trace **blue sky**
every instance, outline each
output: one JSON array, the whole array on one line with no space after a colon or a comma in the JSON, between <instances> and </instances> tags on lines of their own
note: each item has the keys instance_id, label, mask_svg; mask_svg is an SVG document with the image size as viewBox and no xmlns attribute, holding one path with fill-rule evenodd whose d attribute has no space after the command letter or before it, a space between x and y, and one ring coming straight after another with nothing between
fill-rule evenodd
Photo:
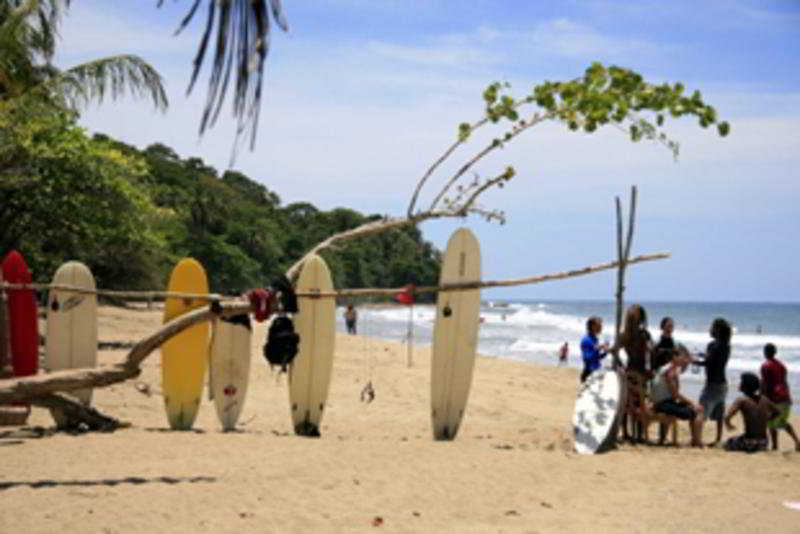
<instances>
[{"instance_id":1,"label":"blue sky","mask_svg":"<svg viewBox=\"0 0 800 534\"><path fill-rule=\"evenodd\" d=\"M501 227L476 219L424 223L424 236L443 248L450 232L461 224L470 227L482 242L484 279L500 279L537 275L609 261L615 258L614 196L626 199L630 185L638 184L640 201L633 253L671 251L672 259L630 267L626 297L635 300L800 301L798 262L800 134L800 3L793 1L582 1L540 2L519 1L283 0L291 31L274 33L267 69L267 86L256 150L239 154L235 167L278 193L284 202L309 201L323 208L346 206L367 213L403 214L416 181L453 140L458 123L480 118L482 89L493 80L509 81L519 96L541 81L574 78L594 60L633 68L653 82L682 81L690 90L698 89L732 126L732 134L724 139L686 119L667 124L667 132L682 145L677 163L662 146L629 143L625 135L611 128L590 135L572 133L555 124L534 128L479 166L477 172L490 177L510 163L519 173L506 188L484 196L485 206L505 210L509 222ZM86 110L82 124L141 147L158 141L169 145L184 157L199 156L222 171L229 162L233 124L224 110L219 125L199 140L197 134L206 78L188 99L185 92L204 12L184 34L172 36L190 1L167 1L159 11L154 1L121 2L75 0L64 22L57 64L62 67L105 55L133 52L149 60L164 76L172 103L165 115L152 113L143 102L119 101ZM564 281L492 291L488 297L612 299L615 276L611 273ZM477 143L461 149L446 170L452 170L481 147Z\"/></svg>"}]
</instances>

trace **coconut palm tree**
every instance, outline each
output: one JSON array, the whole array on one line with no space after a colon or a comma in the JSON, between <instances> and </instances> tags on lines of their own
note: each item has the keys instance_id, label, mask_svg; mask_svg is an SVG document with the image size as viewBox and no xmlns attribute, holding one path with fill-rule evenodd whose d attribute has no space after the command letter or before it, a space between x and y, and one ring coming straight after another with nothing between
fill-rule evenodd
<instances>
[{"instance_id":1,"label":"coconut palm tree","mask_svg":"<svg viewBox=\"0 0 800 534\"><path fill-rule=\"evenodd\" d=\"M166 109L168 103L160 75L153 67L139 57L130 55L120 55L95 60L61 71L52 65L51 61L55 50L56 32L62 9L69 5L69 0L0 0L0 101L28 97L41 98L72 109L79 109L91 102L102 102L107 95L114 99L127 94L137 97L149 97L157 109Z\"/></svg>"}]
</instances>

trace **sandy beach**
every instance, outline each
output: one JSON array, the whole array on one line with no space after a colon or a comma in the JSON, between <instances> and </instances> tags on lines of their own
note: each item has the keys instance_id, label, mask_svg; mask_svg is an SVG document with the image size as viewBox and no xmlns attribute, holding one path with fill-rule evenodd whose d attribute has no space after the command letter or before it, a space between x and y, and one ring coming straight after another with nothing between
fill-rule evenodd
<instances>
[{"instance_id":1,"label":"sandy beach","mask_svg":"<svg viewBox=\"0 0 800 534\"><path fill-rule=\"evenodd\" d=\"M781 434L781 451L751 455L688 448L688 428L680 425L681 448L625 445L610 453L587 457L572 453L571 419L578 379L575 369L540 366L486 357L477 360L468 410L458 436L453 442L432 441L429 412L429 348L415 347L412 368L407 367L405 345L339 333L329 401L320 439L294 437L289 411L286 377L270 370L260 354L266 327L257 323L253 338L253 363L248 395L237 433L222 433L212 403L205 398L193 432L168 431L160 390L160 355L149 356L138 379L96 391L94 405L105 413L133 423L131 428L109 433L74 435L52 432L53 420L47 411L35 408L26 428L0 428L0 503L0 532L345 532L356 531L427 532L753 532L797 532L800 512L783 506L785 501L800 501L800 453L792 452L789 436ZM100 341L135 342L160 327L161 311L100 307ZM368 379L373 383L377 396L371 404L361 403L359 393ZM100 351L102 364L121 360L127 350ZM706 442L713 436L711 424L706 425ZM145 383L151 394L140 392Z\"/></svg>"}]
</instances>

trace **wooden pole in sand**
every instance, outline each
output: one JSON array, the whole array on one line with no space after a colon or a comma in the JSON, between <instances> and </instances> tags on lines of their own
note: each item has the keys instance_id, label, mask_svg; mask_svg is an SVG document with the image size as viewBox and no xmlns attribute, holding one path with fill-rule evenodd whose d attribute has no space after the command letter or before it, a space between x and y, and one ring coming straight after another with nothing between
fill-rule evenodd
<instances>
[{"instance_id":1,"label":"wooden pole in sand","mask_svg":"<svg viewBox=\"0 0 800 534\"><path fill-rule=\"evenodd\" d=\"M410 368L413 366L413 303L408 305L409 311L408 323L407 328L407 367Z\"/></svg>"},{"instance_id":2,"label":"wooden pole in sand","mask_svg":"<svg viewBox=\"0 0 800 534\"><path fill-rule=\"evenodd\" d=\"M631 187L631 194L627 232L625 236L625 243L623 247L622 215L621 202L619 197L615 197L617 230L617 251L618 255L617 270L616 311L615 334L614 348L616 349L613 354L615 368L621 365L617 352L620 345L620 341L621 325L624 307L625 273L627 265L632 262L629 259L635 223L635 217L637 201L637 188L635 185Z\"/></svg>"}]
</instances>

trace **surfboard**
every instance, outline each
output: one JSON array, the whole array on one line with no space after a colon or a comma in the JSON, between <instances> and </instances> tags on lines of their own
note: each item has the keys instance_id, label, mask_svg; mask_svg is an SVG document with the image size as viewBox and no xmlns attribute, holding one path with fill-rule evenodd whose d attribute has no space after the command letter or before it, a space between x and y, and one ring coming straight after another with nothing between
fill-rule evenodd
<instances>
[{"instance_id":1,"label":"surfboard","mask_svg":"<svg viewBox=\"0 0 800 534\"><path fill-rule=\"evenodd\" d=\"M47 333L45 349L45 367L50 371L95 366L97 361L98 328L97 323L97 299L95 295L91 295L59 290L51 290L49 294L47 313ZM67 285L92 290L96 288L94 277L87 266L77 261L70 261L59 267L52 280L52 285ZM68 392L86 406L90 405L93 390L89 389L75 390ZM60 411L50 410L58 426L63 426L67 421Z\"/></svg>"},{"instance_id":2,"label":"surfboard","mask_svg":"<svg viewBox=\"0 0 800 534\"><path fill-rule=\"evenodd\" d=\"M624 393L624 381L619 372L611 369L603 368L592 372L581 386L577 398L573 415L574 447L579 454L594 454L604 452L613 447L615 443Z\"/></svg>"},{"instance_id":3,"label":"surfboard","mask_svg":"<svg viewBox=\"0 0 800 534\"><path fill-rule=\"evenodd\" d=\"M438 292L431 363L431 409L434 439L439 440L450 440L455 438L464 414L471 385L476 353L480 305L480 289ZM440 274L440 284L481 281L481 262L479 244L473 233L464 227L454 232L448 242Z\"/></svg>"},{"instance_id":4,"label":"surfboard","mask_svg":"<svg viewBox=\"0 0 800 534\"><path fill-rule=\"evenodd\" d=\"M216 325L212 338L210 364L210 385L218 418L224 431L234 430L243 407L248 385L251 356L251 346L252 328L247 314L219 320Z\"/></svg>"},{"instance_id":5,"label":"surfboard","mask_svg":"<svg viewBox=\"0 0 800 534\"><path fill-rule=\"evenodd\" d=\"M8 290L9 321L11 356L13 373L16 377L35 375L38 371L39 358L38 351L39 339L36 297L33 290L25 289ZM23 257L18 251L12 250L6 256L3 262L3 277L7 282L19 284L31 283L32 279L31 274Z\"/></svg>"},{"instance_id":6,"label":"surfboard","mask_svg":"<svg viewBox=\"0 0 800 534\"><path fill-rule=\"evenodd\" d=\"M175 430L190 430L198 412L202 391L209 346L209 322L203 322L187 329L166 341L161 347L162 365L162 388L167 416L170 427ZM190 257L180 260L172 272L167 288L168 292L199 294L208 294L208 283L205 271L200 263ZM164 324L191 310L207 305L206 299L177 298L171 297L166 299L163 320Z\"/></svg>"},{"instance_id":7,"label":"surfboard","mask_svg":"<svg viewBox=\"0 0 800 534\"><path fill-rule=\"evenodd\" d=\"M289 368L289 386L291 414L296 435L316 437L320 435L320 425L328 394L333 362L335 331L335 299L331 297L316 298L312 297L298 297L298 312L294 318L295 330L299 336L298 353ZM315 291L328 292L333 290L330 272L324 260L314 254L304 264L295 289L298 293Z\"/></svg>"}]
</instances>

